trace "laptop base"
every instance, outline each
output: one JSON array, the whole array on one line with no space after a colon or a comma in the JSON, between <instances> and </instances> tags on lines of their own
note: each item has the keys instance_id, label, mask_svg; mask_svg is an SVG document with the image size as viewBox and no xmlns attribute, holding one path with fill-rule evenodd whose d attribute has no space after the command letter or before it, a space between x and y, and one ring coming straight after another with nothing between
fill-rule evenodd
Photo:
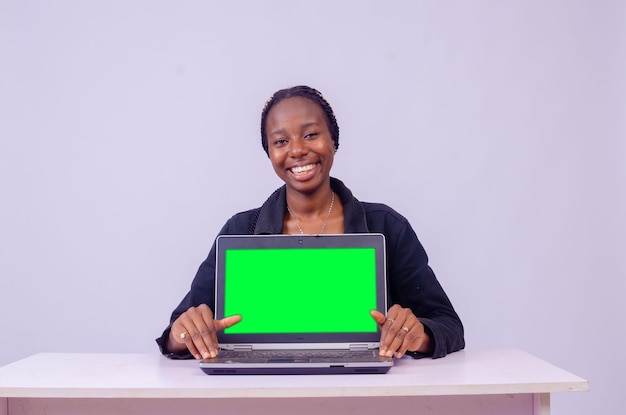
<instances>
[{"instance_id":1,"label":"laptop base","mask_svg":"<svg viewBox=\"0 0 626 415\"><path fill-rule=\"evenodd\" d=\"M245 368L241 367L234 368L212 367L208 364L200 364L200 368L208 375L299 375L303 374L314 375L345 374L386 374L394 363L392 363L386 366L374 367L328 366L326 367L314 367L290 366L280 367L276 365L269 367L249 367Z\"/></svg>"}]
</instances>

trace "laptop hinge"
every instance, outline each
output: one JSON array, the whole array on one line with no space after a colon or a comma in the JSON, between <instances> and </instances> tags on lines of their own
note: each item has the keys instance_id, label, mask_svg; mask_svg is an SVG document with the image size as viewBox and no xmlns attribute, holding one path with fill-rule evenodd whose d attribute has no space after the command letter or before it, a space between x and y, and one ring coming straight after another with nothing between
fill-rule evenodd
<instances>
[{"instance_id":1,"label":"laptop hinge","mask_svg":"<svg viewBox=\"0 0 626 415\"><path fill-rule=\"evenodd\" d=\"M235 344L234 346L234 350L237 351L251 351L252 349L252 345L239 344Z\"/></svg>"},{"instance_id":2,"label":"laptop hinge","mask_svg":"<svg viewBox=\"0 0 626 415\"><path fill-rule=\"evenodd\" d=\"M368 345L366 344L350 344L349 346L349 350L352 351L359 351L368 350Z\"/></svg>"}]
</instances>

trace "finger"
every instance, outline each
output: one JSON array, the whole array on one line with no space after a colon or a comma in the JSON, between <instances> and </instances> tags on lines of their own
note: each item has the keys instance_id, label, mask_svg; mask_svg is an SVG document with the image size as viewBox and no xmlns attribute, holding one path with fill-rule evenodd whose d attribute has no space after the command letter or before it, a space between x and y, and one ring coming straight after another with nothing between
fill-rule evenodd
<instances>
[{"instance_id":1,"label":"finger","mask_svg":"<svg viewBox=\"0 0 626 415\"><path fill-rule=\"evenodd\" d=\"M403 317L402 313L404 309L395 303L388 311L383 327L387 329L391 328L397 322L399 325L402 321Z\"/></svg>"},{"instance_id":2,"label":"finger","mask_svg":"<svg viewBox=\"0 0 626 415\"><path fill-rule=\"evenodd\" d=\"M383 332L380 354L387 357L392 357L402 345L407 333L403 328L408 326L410 328L416 319L410 309L395 304L389 309L388 313L387 320L391 320L391 324L385 324Z\"/></svg>"},{"instance_id":3,"label":"finger","mask_svg":"<svg viewBox=\"0 0 626 415\"><path fill-rule=\"evenodd\" d=\"M406 345L406 350L404 350L402 354L406 353L406 351L419 351L427 354L430 350L430 338L426 331L424 324L415 316L415 324L411 327L410 331L405 338L403 345Z\"/></svg>"},{"instance_id":4,"label":"finger","mask_svg":"<svg viewBox=\"0 0 626 415\"><path fill-rule=\"evenodd\" d=\"M217 356L219 352L219 348L217 336L218 331L232 326L241 321L242 317L239 315L230 316L220 320L213 320L213 314L207 306L207 310L203 310L203 318L205 323L205 327L201 332L204 342L208 349L209 358L213 358Z\"/></svg>"},{"instance_id":5,"label":"finger","mask_svg":"<svg viewBox=\"0 0 626 415\"><path fill-rule=\"evenodd\" d=\"M210 357L209 346L205 343L204 334L208 334L211 330L212 324L212 313L209 307L203 304L197 307L191 307L177 319L183 326L185 332L189 334L184 337L184 341L190 353L197 359Z\"/></svg>"},{"instance_id":6,"label":"finger","mask_svg":"<svg viewBox=\"0 0 626 415\"><path fill-rule=\"evenodd\" d=\"M202 358L207 358L214 357L216 354L215 350L217 342L211 340L211 331L210 326L207 325L204 320L199 320L201 321L194 320L195 325L193 330L191 333L191 337L193 344Z\"/></svg>"},{"instance_id":7,"label":"finger","mask_svg":"<svg viewBox=\"0 0 626 415\"><path fill-rule=\"evenodd\" d=\"M383 344L386 334L385 323L388 321L384 314L376 310L370 310L370 315L378 325L380 327L381 333L379 345L379 353L382 357L386 349L384 343Z\"/></svg>"},{"instance_id":8,"label":"finger","mask_svg":"<svg viewBox=\"0 0 626 415\"><path fill-rule=\"evenodd\" d=\"M387 319L384 314L376 310L372 310L371 309L370 314L377 324L381 326L385 323Z\"/></svg>"},{"instance_id":9,"label":"finger","mask_svg":"<svg viewBox=\"0 0 626 415\"><path fill-rule=\"evenodd\" d=\"M399 358L403 357L408 350L416 350L419 346L420 340L419 331L415 324L411 327L406 325L401 329L400 334L404 333L402 342L396 351L396 357Z\"/></svg>"},{"instance_id":10,"label":"finger","mask_svg":"<svg viewBox=\"0 0 626 415\"><path fill-rule=\"evenodd\" d=\"M230 327L238 323L242 320L242 316L240 315L233 315L220 320L214 320L214 323L216 330L222 330L226 328Z\"/></svg>"},{"instance_id":11,"label":"finger","mask_svg":"<svg viewBox=\"0 0 626 415\"><path fill-rule=\"evenodd\" d=\"M197 325L199 335L196 340L196 345L204 358L213 358L217 356L218 352L218 343L215 324L215 320L213 318L213 311L205 304L203 304L198 307L199 317L196 321L196 327Z\"/></svg>"},{"instance_id":12,"label":"finger","mask_svg":"<svg viewBox=\"0 0 626 415\"><path fill-rule=\"evenodd\" d=\"M193 333L196 331L196 328L192 321L187 314L183 314L172 326L172 336L176 342L183 343L192 355L197 359L201 358L201 355L199 351L196 347L192 338Z\"/></svg>"},{"instance_id":13,"label":"finger","mask_svg":"<svg viewBox=\"0 0 626 415\"><path fill-rule=\"evenodd\" d=\"M383 356L391 357L395 350L392 344L396 337L398 331L401 326L402 322L399 318L399 316L391 317L389 314L381 327L381 337L379 353L382 357Z\"/></svg>"},{"instance_id":14,"label":"finger","mask_svg":"<svg viewBox=\"0 0 626 415\"><path fill-rule=\"evenodd\" d=\"M395 348L395 353L397 358L403 357L407 350L417 350L423 340L423 327L420 321L414 316L412 312L408 312L408 317L396 335L395 339L392 343L392 348Z\"/></svg>"},{"instance_id":15,"label":"finger","mask_svg":"<svg viewBox=\"0 0 626 415\"><path fill-rule=\"evenodd\" d=\"M185 340L185 343L189 352L193 355L195 359L201 359L202 357L202 352L198 350L191 336L192 335L188 335Z\"/></svg>"},{"instance_id":16,"label":"finger","mask_svg":"<svg viewBox=\"0 0 626 415\"><path fill-rule=\"evenodd\" d=\"M232 326L238 323L243 318L239 315L235 315L219 320L213 320L213 326L214 330L211 334L211 342L209 346L209 352L212 358L217 356L219 352L218 342L217 337L217 332L224 329Z\"/></svg>"},{"instance_id":17,"label":"finger","mask_svg":"<svg viewBox=\"0 0 626 415\"><path fill-rule=\"evenodd\" d=\"M176 320L172 325L171 330L171 337L174 342L178 344L185 344L185 340L189 335L188 331L180 321Z\"/></svg>"},{"instance_id":18,"label":"finger","mask_svg":"<svg viewBox=\"0 0 626 415\"><path fill-rule=\"evenodd\" d=\"M380 352L382 356L392 357L395 352L401 343L398 340L398 336L403 337L403 333L400 333L400 328L403 327L403 321L396 319L394 319L393 323L387 323L383 326L385 327L381 336L382 339L381 344L381 348Z\"/></svg>"}]
</instances>

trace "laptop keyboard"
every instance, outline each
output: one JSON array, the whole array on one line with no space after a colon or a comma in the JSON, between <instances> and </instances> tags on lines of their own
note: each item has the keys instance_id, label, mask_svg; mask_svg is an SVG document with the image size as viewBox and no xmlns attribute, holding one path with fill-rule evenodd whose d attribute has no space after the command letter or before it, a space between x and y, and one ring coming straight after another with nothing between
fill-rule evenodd
<instances>
[{"instance_id":1,"label":"laptop keyboard","mask_svg":"<svg viewBox=\"0 0 626 415\"><path fill-rule=\"evenodd\" d=\"M295 361L299 362L308 361L312 362L319 361L325 361L362 362L375 361L379 359L378 350L351 351L341 350L314 350L306 349L304 350L265 350L243 351L224 350L220 351L218 358L239 361L253 361L258 362L262 361L271 362L291 362Z\"/></svg>"}]
</instances>

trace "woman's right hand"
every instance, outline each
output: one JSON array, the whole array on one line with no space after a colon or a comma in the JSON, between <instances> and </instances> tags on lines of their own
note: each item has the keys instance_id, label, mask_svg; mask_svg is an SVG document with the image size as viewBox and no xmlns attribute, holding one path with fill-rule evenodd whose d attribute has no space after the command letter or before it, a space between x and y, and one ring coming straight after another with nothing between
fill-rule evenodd
<instances>
[{"instance_id":1,"label":"woman's right hand","mask_svg":"<svg viewBox=\"0 0 626 415\"><path fill-rule=\"evenodd\" d=\"M196 359L207 358L213 358L217 356L218 350L217 331L227 328L241 321L241 315L236 315L227 317L221 320L214 320L212 311L206 304L202 304L197 307L191 307L177 318L172 325L167 345L168 351L175 353L184 351L186 348Z\"/></svg>"}]
</instances>

